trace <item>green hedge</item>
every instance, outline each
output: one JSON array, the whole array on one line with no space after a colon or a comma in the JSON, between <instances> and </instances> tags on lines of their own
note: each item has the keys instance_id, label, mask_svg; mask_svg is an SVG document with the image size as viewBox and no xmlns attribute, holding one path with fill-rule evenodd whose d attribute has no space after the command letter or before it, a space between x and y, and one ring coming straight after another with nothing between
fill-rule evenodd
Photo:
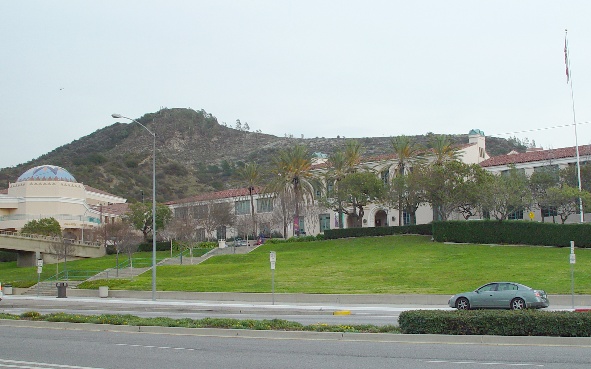
<instances>
[{"instance_id":1,"label":"green hedge","mask_svg":"<svg viewBox=\"0 0 591 369\"><path fill-rule=\"evenodd\" d=\"M409 234L432 235L432 224L422 224L420 225L394 226L390 227L378 227L356 228L334 229L324 230L324 239L333 239L354 237L382 236L400 234Z\"/></svg>"},{"instance_id":2,"label":"green hedge","mask_svg":"<svg viewBox=\"0 0 591 369\"><path fill-rule=\"evenodd\" d=\"M156 242L156 251L169 251L170 249L170 241L164 241L160 242ZM147 242L146 244L146 242L142 243L138 246L138 251L143 252L149 252L153 250L153 245L151 241Z\"/></svg>"},{"instance_id":3,"label":"green hedge","mask_svg":"<svg viewBox=\"0 0 591 369\"><path fill-rule=\"evenodd\" d=\"M520 244L557 246L564 247L570 245L570 241L574 241L577 247L591 247L591 224L587 223L581 224L560 224L523 221L507 221L484 220L480 221L457 221L433 222L433 232L434 240L438 242L453 242L487 244Z\"/></svg>"},{"instance_id":4,"label":"green hedge","mask_svg":"<svg viewBox=\"0 0 591 369\"><path fill-rule=\"evenodd\" d=\"M399 317L399 324L402 334L436 334L459 335L489 335L512 336L548 336L571 337L591 337L591 312L583 312L524 310L519 311L503 310L481 310L459 311L425 310L414 310L402 312Z\"/></svg>"}]
</instances>

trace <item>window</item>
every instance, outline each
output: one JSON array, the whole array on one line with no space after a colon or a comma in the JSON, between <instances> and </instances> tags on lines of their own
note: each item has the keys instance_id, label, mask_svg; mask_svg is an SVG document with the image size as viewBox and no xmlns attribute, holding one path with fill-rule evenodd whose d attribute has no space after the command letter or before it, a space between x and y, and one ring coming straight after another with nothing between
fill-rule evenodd
<instances>
[{"instance_id":1,"label":"window","mask_svg":"<svg viewBox=\"0 0 591 369\"><path fill-rule=\"evenodd\" d=\"M188 215L188 209L185 207L178 207L180 208L175 208L174 213L175 218L180 219L186 219Z\"/></svg>"},{"instance_id":2,"label":"window","mask_svg":"<svg viewBox=\"0 0 591 369\"><path fill-rule=\"evenodd\" d=\"M272 212L273 210L273 198L260 198L258 199L257 200L257 213L261 213Z\"/></svg>"},{"instance_id":3,"label":"window","mask_svg":"<svg viewBox=\"0 0 591 369\"><path fill-rule=\"evenodd\" d=\"M235 201L235 213L236 215L240 215L249 214L250 212L250 201L248 200L243 200L241 201Z\"/></svg>"},{"instance_id":4,"label":"window","mask_svg":"<svg viewBox=\"0 0 591 369\"><path fill-rule=\"evenodd\" d=\"M320 232L322 232L325 230L330 229L330 214L320 214L319 216Z\"/></svg>"},{"instance_id":5,"label":"window","mask_svg":"<svg viewBox=\"0 0 591 369\"><path fill-rule=\"evenodd\" d=\"M403 217L403 225L410 225L411 221L410 213L403 211L402 215Z\"/></svg>"},{"instance_id":6,"label":"window","mask_svg":"<svg viewBox=\"0 0 591 369\"><path fill-rule=\"evenodd\" d=\"M299 235L306 235L305 229L304 218L305 217L301 216L298 218L294 218L294 230L293 228L294 235L298 235L298 229L299 231Z\"/></svg>"},{"instance_id":7,"label":"window","mask_svg":"<svg viewBox=\"0 0 591 369\"><path fill-rule=\"evenodd\" d=\"M381 172L381 178L383 182L383 183L387 185L389 182L389 178L390 174L389 169L384 170L386 171Z\"/></svg>"},{"instance_id":8,"label":"window","mask_svg":"<svg viewBox=\"0 0 591 369\"><path fill-rule=\"evenodd\" d=\"M205 233L205 229L204 228L200 228L196 230L196 240L200 242L206 241Z\"/></svg>"},{"instance_id":9,"label":"window","mask_svg":"<svg viewBox=\"0 0 591 369\"><path fill-rule=\"evenodd\" d=\"M225 240L226 238L226 226L220 226L216 228L216 233L218 241L219 240Z\"/></svg>"},{"instance_id":10,"label":"window","mask_svg":"<svg viewBox=\"0 0 591 369\"><path fill-rule=\"evenodd\" d=\"M259 227L260 233L261 233L266 237L270 237L271 235L271 225L270 223L266 223L262 222L264 223L260 223Z\"/></svg>"},{"instance_id":11,"label":"window","mask_svg":"<svg viewBox=\"0 0 591 369\"><path fill-rule=\"evenodd\" d=\"M549 206L551 207L542 206L541 208L542 216L544 217L548 217L557 216L557 211L556 207Z\"/></svg>"},{"instance_id":12,"label":"window","mask_svg":"<svg viewBox=\"0 0 591 369\"><path fill-rule=\"evenodd\" d=\"M512 210L507 217L507 219L512 220L516 220L523 219L523 209L515 209L517 210Z\"/></svg>"},{"instance_id":13,"label":"window","mask_svg":"<svg viewBox=\"0 0 591 369\"><path fill-rule=\"evenodd\" d=\"M329 197L333 195L333 187L334 187L332 183L327 183L327 197Z\"/></svg>"}]
</instances>

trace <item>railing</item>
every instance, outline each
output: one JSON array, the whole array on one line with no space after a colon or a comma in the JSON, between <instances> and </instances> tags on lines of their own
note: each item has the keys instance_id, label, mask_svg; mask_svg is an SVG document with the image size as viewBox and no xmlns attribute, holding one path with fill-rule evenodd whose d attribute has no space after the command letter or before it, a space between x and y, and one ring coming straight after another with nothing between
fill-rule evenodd
<instances>
[{"instance_id":1,"label":"railing","mask_svg":"<svg viewBox=\"0 0 591 369\"><path fill-rule=\"evenodd\" d=\"M126 258L125 260L119 263L118 268L118 269L122 269L130 267L139 268L151 267L152 265L152 259L150 258L134 258L130 259ZM163 260L164 259L157 259L156 262Z\"/></svg>"},{"instance_id":2,"label":"railing","mask_svg":"<svg viewBox=\"0 0 591 369\"><path fill-rule=\"evenodd\" d=\"M83 281L103 271L89 270L65 270L43 280L45 281L55 281L64 280Z\"/></svg>"},{"instance_id":3,"label":"railing","mask_svg":"<svg viewBox=\"0 0 591 369\"><path fill-rule=\"evenodd\" d=\"M37 215L25 214L13 214L7 215L0 216L0 221L9 221L13 220L18 221L38 220L43 217L47 218L51 217L57 220L61 220L78 221L86 223L94 223L99 224L101 223L100 218L89 216L85 216L69 214L62 214L42 216Z\"/></svg>"},{"instance_id":4,"label":"railing","mask_svg":"<svg viewBox=\"0 0 591 369\"><path fill-rule=\"evenodd\" d=\"M19 238L32 239L43 240L53 242L60 242L66 241L70 244L83 246L98 247L102 247L102 242L95 241L91 242L83 241L75 239L64 239L60 237L52 236L48 236L36 234L31 234L18 232L6 231L0 231L0 235L3 236Z\"/></svg>"}]
</instances>

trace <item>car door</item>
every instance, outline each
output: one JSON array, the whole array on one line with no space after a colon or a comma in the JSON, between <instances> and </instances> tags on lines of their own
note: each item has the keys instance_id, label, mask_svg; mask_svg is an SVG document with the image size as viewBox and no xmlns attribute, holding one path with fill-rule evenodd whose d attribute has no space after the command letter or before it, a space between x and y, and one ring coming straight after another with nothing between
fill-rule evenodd
<instances>
[{"instance_id":1,"label":"car door","mask_svg":"<svg viewBox=\"0 0 591 369\"><path fill-rule=\"evenodd\" d=\"M494 304L495 294L497 289L498 283L490 283L481 287L476 290L471 303L471 307L478 308L485 308L492 307Z\"/></svg>"},{"instance_id":2,"label":"car door","mask_svg":"<svg viewBox=\"0 0 591 369\"><path fill-rule=\"evenodd\" d=\"M492 307L501 308L509 308L511 300L515 297L518 289L516 285L512 283L499 283L496 293L496 297Z\"/></svg>"}]
</instances>

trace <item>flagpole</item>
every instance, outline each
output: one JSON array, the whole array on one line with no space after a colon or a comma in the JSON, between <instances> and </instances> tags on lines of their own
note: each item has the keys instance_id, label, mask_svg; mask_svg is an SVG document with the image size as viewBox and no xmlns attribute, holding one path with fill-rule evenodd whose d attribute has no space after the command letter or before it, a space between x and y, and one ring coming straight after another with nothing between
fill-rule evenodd
<instances>
[{"instance_id":1,"label":"flagpole","mask_svg":"<svg viewBox=\"0 0 591 369\"><path fill-rule=\"evenodd\" d=\"M576 113L575 109L574 94L573 84L572 77L572 71L570 67L569 51L568 49L567 34L568 30L565 28L565 44L564 48L567 83L571 84L570 85L572 106L573 118L573 122L575 133L575 143L576 153L577 171L578 185L579 191L582 191L580 159L577 130ZM583 205L581 197L579 197L580 222L583 223L584 219Z\"/></svg>"}]
</instances>

